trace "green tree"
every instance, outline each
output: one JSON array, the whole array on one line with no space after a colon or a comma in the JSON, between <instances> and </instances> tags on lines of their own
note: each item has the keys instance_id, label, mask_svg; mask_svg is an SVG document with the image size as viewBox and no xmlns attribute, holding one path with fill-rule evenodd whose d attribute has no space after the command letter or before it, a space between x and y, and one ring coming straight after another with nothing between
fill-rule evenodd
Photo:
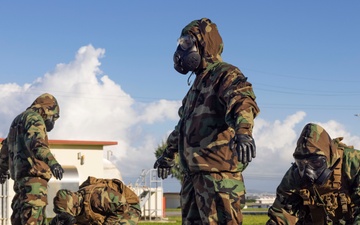
<instances>
[{"instance_id":1,"label":"green tree","mask_svg":"<svg viewBox=\"0 0 360 225\"><path fill-rule=\"evenodd\" d=\"M179 163L179 159L178 154L175 154L175 165L171 170L171 177L174 177L180 181L182 180L183 174L180 167ZM155 157L157 158L161 156L167 147L167 145L165 141L162 141L162 143L158 145L158 146L155 152Z\"/></svg>"}]
</instances>

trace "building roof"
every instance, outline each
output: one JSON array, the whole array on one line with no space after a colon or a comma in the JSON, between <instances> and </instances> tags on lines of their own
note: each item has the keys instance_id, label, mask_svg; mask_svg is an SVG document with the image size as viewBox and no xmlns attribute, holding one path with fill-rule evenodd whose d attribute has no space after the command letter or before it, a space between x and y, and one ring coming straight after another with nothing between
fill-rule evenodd
<instances>
[{"instance_id":1,"label":"building roof","mask_svg":"<svg viewBox=\"0 0 360 225\"><path fill-rule=\"evenodd\" d=\"M119 143L115 141L98 141L80 140L49 140L49 144L52 145L61 145L65 146L68 145L75 146L73 145L90 146L103 146L116 145ZM5 138L0 138L0 143L3 139Z\"/></svg>"},{"instance_id":2,"label":"building roof","mask_svg":"<svg viewBox=\"0 0 360 225\"><path fill-rule=\"evenodd\" d=\"M49 140L49 144L52 145L101 145L103 146L116 145L119 143L115 141L98 141L80 140Z\"/></svg>"}]
</instances>

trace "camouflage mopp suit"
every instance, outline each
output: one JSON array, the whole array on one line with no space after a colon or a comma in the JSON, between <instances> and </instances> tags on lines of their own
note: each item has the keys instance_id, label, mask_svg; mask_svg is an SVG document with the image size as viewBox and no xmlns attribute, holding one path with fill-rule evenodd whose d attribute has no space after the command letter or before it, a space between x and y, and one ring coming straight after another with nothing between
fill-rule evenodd
<instances>
[{"instance_id":1,"label":"camouflage mopp suit","mask_svg":"<svg viewBox=\"0 0 360 225\"><path fill-rule=\"evenodd\" d=\"M360 162L360 151L341 142L342 138L331 139L329 135L320 125L309 123L304 128L298 140L294 154L294 158L308 159L312 156L325 156L327 165L329 175L322 184L312 183L300 176L299 169L295 162L287 171L277 189L276 198L273 204L269 209L268 214L270 218L266 225L284 224L309 225L340 224L347 224L351 225L360 224L360 178L359 174Z\"/></svg>"},{"instance_id":2,"label":"camouflage mopp suit","mask_svg":"<svg viewBox=\"0 0 360 225\"><path fill-rule=\"evenodd\" d=\"M166 143L167 147L163 154L156 161L154 167L158 169L159 177L166 178L166 171L172 164L175 154L178 154L180 161L180 168L185 175L182 181L181 196L182 224L242 224L241 208L245 199L245 188L242 173L249 163L243 163L239 158L239 153L231 144L234 137L244 135L251 139L255 118L260 111L256 103L252 85L237 67L223 61L221 55L223 48L223 42L216 25L208 17L190 22L182 31L179 40L185 39L190 35L189 41L183 43L185 47L195 40L195 48L201 56L199 66L192 71L196 76L178 111L180 119L174 130L169 136ZM178 72L184 64L179 65Z\"/></svg>"},{"instance_id":3,"label":"camouflage mopp suit","mask_svg":"<svg viewBox=\"0 0 360 225\"><path fill-rule=\"evenodd\" d=\"M51 225L66 224L89 225L133 225L137 224L141 213L138 196L118 179L107 179L97 178L89 176L88 179L81 184L78 191L74 192L64 189L59 190L53 200L54 206L54 212L58 214L50 223ZM64 223L64 221L60 221L57 223L60 217L64 215L63 213L66 213L74 218L72 223Z\"/></svg>"},{"instance_id":4,"label":"camouflage mopp suit","mask_svg":"<svg viewBox=\"0 0 360 225\"><path fill-rule=\"evenodd\" d=\"M47 224L45 210L47 203L47 191L49 179L54 175L56 179L61 179L63 170L51 152L49 148L47 132L51 130L55 122L59 117L59 108L56 98L50 94L46 93L39 96L32 104L32 105L14 119L9 130L8 136L3 140L0 155L0 175L10 172L10 176L14 181L14 187L15 195L12 200L11 209L12 207L11 223L14 225L28 224L39 225Z\"/></svg>"}]
</instances>

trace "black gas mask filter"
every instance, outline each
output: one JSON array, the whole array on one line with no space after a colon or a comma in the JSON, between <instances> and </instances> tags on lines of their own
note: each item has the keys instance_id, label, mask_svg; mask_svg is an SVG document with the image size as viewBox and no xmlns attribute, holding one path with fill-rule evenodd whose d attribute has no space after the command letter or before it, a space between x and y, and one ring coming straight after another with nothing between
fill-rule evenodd
<instances>
[{"instance_id":1,"label":"black gas mask filter","mask_svg":"<svg viewBox=\"0 0 360 225\"><path fill-rule=\"evenodd\" d=\"M194 71L195 70L199 67L201 59L198 49L196 45L196 40L194 36L189 34L186 35L182 36L181 36L178 41L178 46L174 54L173 60L174 62L174 66L175 70L182 74L186 74L190 71Z\"/></svg>"}]
</instances>

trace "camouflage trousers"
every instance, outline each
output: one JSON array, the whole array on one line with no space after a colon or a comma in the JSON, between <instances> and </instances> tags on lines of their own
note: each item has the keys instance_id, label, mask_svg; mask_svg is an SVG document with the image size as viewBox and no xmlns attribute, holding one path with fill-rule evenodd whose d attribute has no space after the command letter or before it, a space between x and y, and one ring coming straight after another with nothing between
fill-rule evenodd
<instances>
[{"instance_id":1,"label":"camouflage trousers","mask_svg":"<svg viewBox=\"0 0 360 225\"><path fill-rule=\"evenodd\" d=\"M181 194L182 224L187 225L227 225L242 224L242 216L241 209L245 201L245 189L242 175L239 171L238 173L201 173L185 176L182 182Z\"/></svg>"},{"instance_id":2,"label":"camouflage trousers","mask_svg":"<svg viewBox=\"0 0 360 225\"><path fill-rule=\"evenodd\" d=\"M48 181L38 177L25 177L14 181L14 187L15 195L12 201L11 208L12 208L11 223L14 225L47 225L47 219L46 221L45 211L47 203L47 187Z\"/></svg>"}]
</instances>

